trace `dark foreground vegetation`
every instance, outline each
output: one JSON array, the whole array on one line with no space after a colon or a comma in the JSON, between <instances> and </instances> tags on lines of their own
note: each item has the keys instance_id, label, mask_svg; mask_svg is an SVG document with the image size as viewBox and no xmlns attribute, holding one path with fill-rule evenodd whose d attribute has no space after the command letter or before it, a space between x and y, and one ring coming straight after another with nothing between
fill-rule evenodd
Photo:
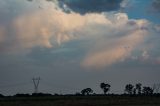
<instances>
[{"instance_id":1,"label":"dark foreground vegetation","mask_svg":"<svg viewBox=\"0 0 160 106\"><path fill-rule=\"evenodd\" d=\"M17 94L17 95L9 97L1 97L0 100L0 106L160 106L160 96L159 94L149 95L111 95L112 94L104 95L86 95L88 96L80 95L59 95L41 94L35 94L31 95L25 94Z\"/></svg>"},{"instance_id":2,"label":"dark foreground vegetation","mask_svg":"<svg viewBox=\"0 0 160 106\"><path fill-rule=\"evenodd\" d=\"M124 94L119 95L117 94L111 94L109 93L111 86L110 84L106 83L100 83L100 86L99 86L103 92L103 94L97 94L90 88L88 88L82 89L79 93L66 95L53 94L55 95L50 94L38 93L36 92L39 90L35 89L35 93L31 94L18 94L11 96L4 96L0 94L0 106L160 106L160 92L159 94L160 85L155 85L152 87L146 86L142 86L141 82L134 85L130 84L125 85Z\"/></svg>"}]
</instances>

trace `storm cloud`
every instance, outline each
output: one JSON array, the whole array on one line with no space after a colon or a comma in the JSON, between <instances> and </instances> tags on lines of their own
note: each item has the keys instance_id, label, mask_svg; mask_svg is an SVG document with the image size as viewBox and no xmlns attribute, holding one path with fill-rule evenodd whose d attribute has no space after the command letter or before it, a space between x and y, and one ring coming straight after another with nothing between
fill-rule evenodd
<instances>
[{"instance_id":1,"label":"storm cloud","mask_svg":"<svg viewBox=\"0 0 160 106\"><path fill-rule=\"evenodd\" d=\"M65 11L68 8L73 11L76 12L83 14L88 13L96 13L108 11L114 11L119 9L120 7L120 3L124 0L58 0L60 7L62 7Z\"/></svg>"},{"instance_id":2,"label":"storm cloud","mask_svg":"<svg viewBox=\"0 0 160 106\"><path fill-rule=\"evenodd\" d=\"M156 12L160 12L160 1L158 0L154 0L152 4L153 8Z\"/></svg>"},{"instance_id":3,"label":"storm cloud","mask_svg":"<svg viewBox=\"0 0 160 106\"><path fill-rule=\"evenodd\" d=\"M80 63L84 67L94 67L99 68L109 66L115 63L123 61L128 58L132 57L133 52L137 51L137 47L143 44L145 47L144 41L148 38L148 33L149 29L152 30L151 27L150 22L144 19L129 19L127 13L90 13L82 15L73 11L69 14L61 10L61 8L57 8L58 4L46 2L45 0L41 0L37 5L41 4L45 4L43 9L39 8L40 9L32 9L35 11L29 11L28 8L30 9L30 5L25 7L27 11L25 14L19 13L15 16L17 17L9 19L9 23L1 24L0 27L0 47L1 53L11 53L16 52L20 53L25 52L29 52L33 50L38 47L39 48L46 48L51 49L58 48L61 44L65 44L67 42L79 40L87 45L83 48L86 54L83 54L83 58ZM11 15L7 12L5 12L5 18ZM61 2L66 2L62 0ZM144 51L141 52L144 53Z\"/></svg>"},{"instance_id":4,"label":"storm cloud","mask_svg":"<svg viewBox=\"0 0 160 106\"><path fill-rule=\"evenodd\" d=\"M107 13L109 14L90 13L83 15L73 12L69 14L65 12L60 9L56 9L56 4L52 3L52 5L47 5L47 8L43 8L43 10L39 9L40 10L31 11L25 14L17 15L17 17L10 20L10 23L5 26L0 26L0 33L1 41L0 39L1 46L0 48L2 53L10 53L17 52L19 53L31 51L38 47L42 48L46 48L53 49L66 42L74 41L79 40L87 44L83 48L86 53L83 57L82 61L79 63L84 67L97 67L99 68L111 65L117 62L124 60L129 57L132 52L138 45L142 43L145 38L145 35L147 35L147 31L148 23L146 20L136 20L128 19L127 14L123 13ZM42 1L40 2L48 4L46 1Z\"/></svg>"}]
</instances>

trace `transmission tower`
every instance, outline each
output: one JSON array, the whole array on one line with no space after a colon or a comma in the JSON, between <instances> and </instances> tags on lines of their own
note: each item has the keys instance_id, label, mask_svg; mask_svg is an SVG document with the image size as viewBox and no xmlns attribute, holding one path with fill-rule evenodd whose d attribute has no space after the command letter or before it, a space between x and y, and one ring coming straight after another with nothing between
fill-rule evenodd
<instances>
[{"instance_id":1,"label":"transmission tower","mask_svg":"<svg viewBox=\"0 0 160 106\"><path fill-rule=\"evenodd\" d=\"M38 89L40 81L40 77L36 78L31 79L33 80L34 88L34 93L38 93Z\"/></svg>"}]
</instances>

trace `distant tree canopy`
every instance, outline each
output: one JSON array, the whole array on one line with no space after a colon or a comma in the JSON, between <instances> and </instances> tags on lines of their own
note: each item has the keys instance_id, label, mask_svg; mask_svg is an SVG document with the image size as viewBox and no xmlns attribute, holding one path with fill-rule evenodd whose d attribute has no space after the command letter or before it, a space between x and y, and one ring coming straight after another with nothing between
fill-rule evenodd
<instances>
[{"instance_id":1,"label":"distant tree canopy","mask_svg":"<svg viewBox=\"0 0 160 106\"><path fill-rule=\"evenodd\" d=\"M131 84L127 84L125 87L125 92L130 95L134 94L134 95L138 94L139 95L143 94L144 95L152 95L154 91L154 89L150 87L146 86L143 87L143 90L142 88L142 84L141 83L137 83L135 86Z\"/></svg>"},{"instance_id":2,"label":"distant tree canopy","mask_svg":"<svg viewBox=\"0 0 160 106\"><path fill-rule=\"evenodd\" d=\"M148 95L152 95L154 90L150 87L143 87L143 91L142 89L143 94Z\"/></svg>"},{"instance_id":3,"label":"distant tree canopy","mask_svg":"<svg viewBox=\"0 0 160 106\"><path fill-rule=\"evenodd\" d=\"M82 95L89 95L94 92L93 91L91 88L87 88L85 89L84 89L81 91Z\"/></svg>"},{"instance_id":4,"label":"distant tree canopy","mask_svg":"<svg viewBox=\"0 0 160 106\"><path fill-rule=\"evenodd\" d=\"M134 90L134 86L131 84L127 84L125 87L125 91L126 93L131 95L132 93L133 95Z\"/></svg>"},{"instance_id":5,"label":"distant tree canopy","mask_svg":"<svg viewBox=\"0 0 160 106\"><path fill-rule=\"evenodd\" d=\"M141 83L137 83L136 86L137 94L139 94L140 95L142 91L142 84Z\"/></svg>"},{"instance_id":6,"label":"distant tree canopy","mask_svg":"<svg viewBox=\"0 0 160 106\"><path fill-rule=\"evenodd\" d=\"M109 92L111 85L106 83L102 83L101 82L100 87L103 91L106 96L107 92Z\"/></svg>"}]
</instances>

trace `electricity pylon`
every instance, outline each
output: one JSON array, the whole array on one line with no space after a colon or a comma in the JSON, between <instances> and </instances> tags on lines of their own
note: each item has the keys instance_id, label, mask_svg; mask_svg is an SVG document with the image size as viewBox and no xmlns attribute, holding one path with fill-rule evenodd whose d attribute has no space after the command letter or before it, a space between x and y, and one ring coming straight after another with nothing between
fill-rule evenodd
<instances>
[{"instance_id":1,"label":"electricity pylon","mask_svg":"<svg viewBox=\"0 0 160 106\"><path fill-rule=\"evenodd\" d=\"M36 78L31 79L33 80L34 88L34 93L38 93L38 89L40 81L40 77Z\"/></svg>"}]
</instances>

